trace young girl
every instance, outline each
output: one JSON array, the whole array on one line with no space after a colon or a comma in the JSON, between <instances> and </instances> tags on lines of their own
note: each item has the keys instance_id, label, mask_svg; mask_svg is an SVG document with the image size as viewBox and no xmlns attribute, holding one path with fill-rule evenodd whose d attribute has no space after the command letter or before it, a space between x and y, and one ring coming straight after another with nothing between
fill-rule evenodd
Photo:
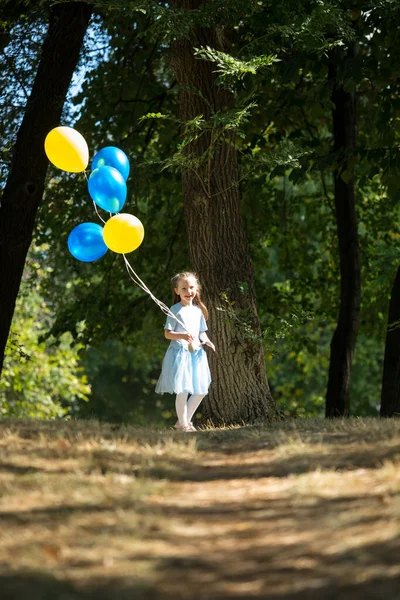
<instances>
[{"instance_id":1,"label":"young girl","mask_svg":"<svg viewBox=\"0 0 400 600\"><path fill-rule=\"evenodd\" d=\"M156 386L156 393L176 393L176 410L178 418L175 428L188 432L195 431L192 421L193 415L208 391L211 379L206 353L203 346L209 346L215 352L215 346L206 335L208 312L201 300L201 288L196 275L188 271L175 275L171 281L173 292L173 306L169 309L172 315L168 316L165 326L165 338L171 340L162 364L162 371Z\"/></svg>"}]
</instances>

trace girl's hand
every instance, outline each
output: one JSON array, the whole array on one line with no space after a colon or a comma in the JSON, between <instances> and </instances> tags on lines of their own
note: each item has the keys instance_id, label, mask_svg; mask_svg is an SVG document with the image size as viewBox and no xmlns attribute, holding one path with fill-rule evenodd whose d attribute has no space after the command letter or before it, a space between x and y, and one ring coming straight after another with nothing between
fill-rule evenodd
<instances>
[{"instance_id":1,"label":"girl's hand","mask_svg":"<svg viewBox=\"0 0 400 600\"><path fill-rule=\"evenodd\" d=\"M182 333L181 336L182 336L181 338L189 343L193 343L194 340L193 337L190 333Z\"/></svg>"},{"instance_id":2,"label":"girl's hand","mask_svg":"<svg viewBox=\"0 0 400 600\"><path fill-rule=\"evenodd\" d=\"M208 339L204 341L203 340L202 345L205 345L209 347L215 352L215 345Z\"/></svg>"}]
</instances>

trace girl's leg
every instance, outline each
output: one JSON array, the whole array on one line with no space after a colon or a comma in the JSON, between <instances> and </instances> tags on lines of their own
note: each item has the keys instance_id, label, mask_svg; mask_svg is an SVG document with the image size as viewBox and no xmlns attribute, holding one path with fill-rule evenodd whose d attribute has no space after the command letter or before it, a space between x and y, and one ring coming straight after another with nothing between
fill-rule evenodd
<instances>
[{"instance_id":1,"label":"girl's leg","mask_svg":"<svg viewBox=\"0 0 400 600\"><path fill-rule=\"evenodd\" d=\"M176 395L176 399L175 403L178 420L179 424L184 426L188 426L188 414L187 409L188 405L187 403L188 393L181 393Z\"/></svg>"},{"instance_id":2,"label":"girl's leg","mask_svg":"<svg viewBox=\"0 0 400 600\"><path fill-rule=\"evenodd\" d=\"M203 399L205 395L198 394L196 395L192 395L188 401L187 404L187 419L188 423L190 423L198 407Z\"/></svg>"}]
</instances>

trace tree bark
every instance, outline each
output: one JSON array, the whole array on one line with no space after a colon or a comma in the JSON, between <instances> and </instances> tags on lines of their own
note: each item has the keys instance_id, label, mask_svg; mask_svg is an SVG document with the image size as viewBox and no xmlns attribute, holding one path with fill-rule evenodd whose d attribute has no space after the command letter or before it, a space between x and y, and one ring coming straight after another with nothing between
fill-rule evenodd
<instances>
[{"instance_id":1,"label":"tree bark","mask_svg":"<svg viewBox=\"0 0 400 600\"><path fill-rule=\"evenodd\" d=\"M190 143L187 153L193 158L208 157L194 168L184 168L183 177L184 209L189 241L191 263L198 275L204 290L204 297L210 313L209 323L210 337L215 343L217 350L215 354L208 352L212 377L210 393L204 404L203 421L211 420L214 424L251 422L276 418L277 411L268 386L262 345L257 337L260 333L256 307L253 269L241 216L237 158L234 133L225 134L224 139L213 145L215 131L207 130L196 140ZM230 109L234 106L233 94L215 85L214 64L194 58L193 47L209 46L218 50L226 49L223 31L195 28L190 39L174 41L171 48L171 66L182 89L180 93L180 115L183 123L202 115L206 120L219 111ZM200 8L201 0L174 0L175 7L188 10ZM229 308L232 314L218 310ZM220 298L225 293L228 303Z\"/></svg>"},{"instance_id":2,"label":"tree bark","mask_svg":"<svg viewBox=\"0 0 400 600\"><path fill-rule=\"evenodd\" d=\"M1 199L0 218L0 374L3 365L4 353L26 258L33 235L36 214L43 195L45 178L48 162L44 149L44 139L50 130L59 124L63 106L73 73L78 61L80 51L92 10L91 6L83 2L73 2L53 6L50 10L49 28L42 49L40 62L21 126L18 133L8 179Z\"/></svg>"},{"instance_id":3,"label":"tree bark","mask_svg":"<svg viewBox=\"0 0 400 600\"><path fill-rule=\"evenodd\" d=\"M355 201L354 180L353 176L347 183L341 176L339 169L334 172L334 191L340 262L340 306L337 326L332 339L328 382L326 398L326 417L348 416L350 412L349 393L352 363L360 319L361 282L360 271L360 261ZM355 94L345 91L339 77L337 63L331 63L329 69L329 78L332 89L331 99L334 105L332 116L333 120L334 150L338 155L342 172L346 171L348 162L348 153L355 147L356 131Z\"/></svg>"},{"instance_id":4,"label":"tree bark","mask_svg":"<svg viewBox=\"0 0 400 600\"><path fill-rule=\"evenodd\" d=\"M400 322L400 267L399 267L393 284L389 306L388 327L386 337L383 375L382 386L380 415L384 417L400 416L400 323L391 328L390 325Z\"/></svg>"}]
</instances>

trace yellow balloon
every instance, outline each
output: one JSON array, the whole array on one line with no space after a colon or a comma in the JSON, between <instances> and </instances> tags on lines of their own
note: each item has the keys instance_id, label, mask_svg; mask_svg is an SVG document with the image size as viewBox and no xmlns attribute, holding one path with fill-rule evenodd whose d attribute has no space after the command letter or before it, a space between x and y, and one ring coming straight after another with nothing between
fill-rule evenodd
<instances>
[{"instance_id":1,"label":"yellow balloon","mask_svg":"<svg viewBox=\"0 0 400 600\"><path fill-rule=\"evenodd\" d=\"M85 170L88 164L89 158L89 152L87 144L83 136L73 128L64 126L60 126L53 129L47 134L44 145L46 154L52 164L65 171L72 172L81 172Z\"/></svg>"},{"instance_id":2,"label":"yellow balloon","mask_svg":"<svg viewBox=\"0 0 400 600\"><path fill-rule=\"evenodd\" d=\"M120 213L110 218L105 224L103 231L103 238L106 245L109 249L117 253L125 254L133 251L139 247L143 240L144 236L144 229L143 225L139 219L131 214L124 213Z\"/></svg>"}]
</instances>

